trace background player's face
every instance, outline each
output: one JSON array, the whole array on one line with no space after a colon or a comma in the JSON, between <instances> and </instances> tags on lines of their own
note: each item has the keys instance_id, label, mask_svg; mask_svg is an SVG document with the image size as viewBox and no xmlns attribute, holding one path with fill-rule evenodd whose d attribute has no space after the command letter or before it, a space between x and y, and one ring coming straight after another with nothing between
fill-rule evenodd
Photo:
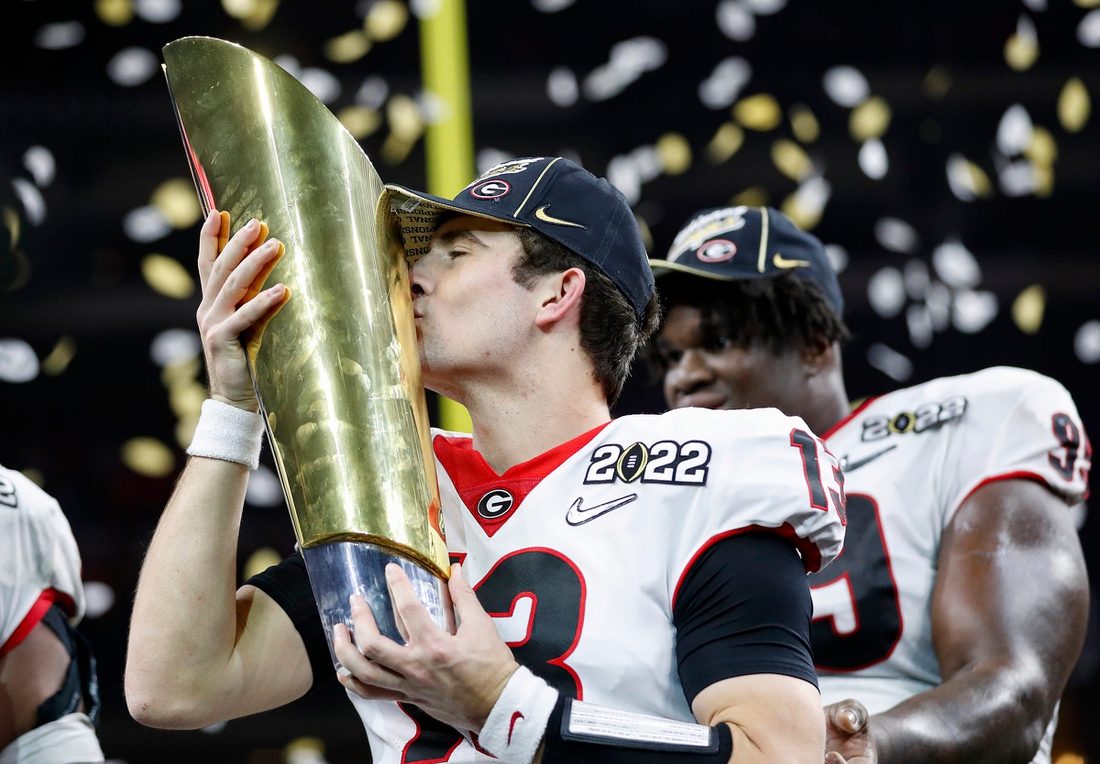
<instances>
[{"instance_id":1,"label":"background player's face","mask_svg":"<svg viewBox=\"0 0 1100 764\"><path fill-rule=\"evenodd\" d=\"M460 381L472 375L506 376L517 352L522 352L535 312L533 294L513 280L511 269L522 249L514 227L494 221L471 216L458 216L443 223L434 234L430 251L414 263L410 271L414 302L414 313L425 385L438 392L458 398Z\"/></svg>"},{"instance_id":2,"label":"background player's face","mask_svg":"<svg viewBox=\"0 0 1100 764\"><path fill-rule=\"evenodd\" d=\"M799 414L801 402L807 398L807 376L800 353L794 350L777 353L769 346L741 346L719 339L709 339L703 329L701 311L695 307L681 304L671 308L657 339L657 346L667 366L663 382L665 398L670 408L693 407L724 409L775 407L788 414Z\"/></svg>"}]
</instances>

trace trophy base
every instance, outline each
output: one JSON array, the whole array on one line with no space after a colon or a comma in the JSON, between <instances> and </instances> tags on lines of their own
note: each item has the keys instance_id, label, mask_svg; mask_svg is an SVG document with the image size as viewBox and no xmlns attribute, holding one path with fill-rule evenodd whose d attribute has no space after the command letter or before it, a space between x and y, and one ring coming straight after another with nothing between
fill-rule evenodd
<instances>
[{"instance_id":1,"label":"trophy base","mask_svg":"<svg viewBox=\"0 0 1100 764\"><path fill-rule=\"evenodd\" d=\"M380 633L402 645L407 644L396 624L394 611L385 576L385 568L390 563L398 563L408 576L418 597L439 627L451 633L455 631L454 615L446 581L415 562L378 545L363 541L335 541L302 550L332 660L337 669L342 668L333 651L333 627L341 622L354 634L349 598L354 593L360 594L370 606Z\"/></svg>"}]
</instances>

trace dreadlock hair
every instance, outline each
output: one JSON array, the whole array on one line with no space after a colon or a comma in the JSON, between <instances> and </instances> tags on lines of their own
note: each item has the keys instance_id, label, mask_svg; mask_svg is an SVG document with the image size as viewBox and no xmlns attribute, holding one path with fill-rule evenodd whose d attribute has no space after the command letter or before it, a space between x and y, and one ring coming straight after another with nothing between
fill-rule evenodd
<instances>
[{"instance_id":1,"label":"dreadlock hair","mask_svg":"<svg viewBox=\"0 0 1100 764\"><path fill-rule=\"evenodd\" d=\"M675 273L661 278L662 304L666 313L678 305L692 306L700 311L704 345L715 345L720 338L739 346L768 346L777 354L823 341L829 344L846 342L852 338L843 320L830 306L816 283L787 272L774 278L728 281L720 281ZM665 364L651 342L647 349L650 362L663 374Z\"/></svg>"},{"instance_id":2,"label":"dreadlock hair","mask_svg":"<svg viewBox=\"0 0 1100 764\"><path fill-rule=\"evenodd\" d=\"M609 404L616 401L629 374L632 360L660 324L660 304L656 291L650 298L640 319L625 296L601 270L558 242L533 229L523 228L517 230L523 252L512 268L513 280L528 289L532 289L540 276L576 268L583 272L586 280L580 308L580 341L582 349L592 361L595 375Z\"/></svg>"}]
</instances>

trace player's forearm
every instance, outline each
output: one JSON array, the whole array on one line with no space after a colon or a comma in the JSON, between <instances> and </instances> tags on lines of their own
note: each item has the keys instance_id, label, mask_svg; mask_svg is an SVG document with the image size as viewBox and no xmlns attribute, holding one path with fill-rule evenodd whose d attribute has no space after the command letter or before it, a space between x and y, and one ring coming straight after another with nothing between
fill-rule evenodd
<instances>
[{"instance_id":1,"label":"player's forearm","mask_svg":"<svg viewBox=\"0 0 1100 764\"><path fill-rule=\"evenodd\" d=\"M941 764L1005 764L1030 762L1036 753L1053 712L1054 699L1050 697L1040 678L1030 679L1019 669L999 665L981 667L960 672L942 685L913 697L886 712L871 717L870 726L881 764L922 764L926 762Z\"/></svg>"},{"instance_id":2,"label":"player's forearm","mask_svg":"<svg viewBox=\"0 0 1100 764\"><path fill-rule=\"evenodd\" d=\"M136 592L131 625L125 679L127 700L132 715L139 721L155 726L188 727L197 724L195 713L233 677L229 670L237 637L236 588L236 549L240 519L249 471L245 465L198 457L190 459L162 516L147 553Z\"/></svg>"}]
</instances>

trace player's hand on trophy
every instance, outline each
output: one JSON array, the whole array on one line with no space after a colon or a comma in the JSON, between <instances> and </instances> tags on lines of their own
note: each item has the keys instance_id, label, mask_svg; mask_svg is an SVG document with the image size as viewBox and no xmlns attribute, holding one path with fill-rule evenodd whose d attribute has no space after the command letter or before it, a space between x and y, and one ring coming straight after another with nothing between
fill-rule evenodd
<instances>
[{"instance_id":1,"label":"player's hand on trophy","mask_svg":"<svg viewBox=\"0 0 1100 764\"><path fill-rule=\"evenodd\" d=\"M341 625L335 627L334 650L339 661L350 674L338 673L339 680L344 686L362 697L413 703L435 718L458 729L479 732L499 696L518 665L457 565L453 565L448 587L459 621L457 632L452 635L438 628L415 594L411 582L398 565L389 564L386 573L397 623L408 644L403 646L378 633L371 609L361 597L354 595L351 601L355 639L353 644L347 629Z\"/></svg>"},{"instance_id":2,"label":"player's hand on trophy","mask_svg":"<svg viewBox=\"0 0 1100 764\"><path fill-rule=\"evenodd\" d=\"M198 265L203 297L197 313L198 324L203 345L212 398L251 411L258 411L258 403L246 364L246 351L254 360L264 328L291 296L283 283L264 289L265 281L286 250L277 239L267 239L267 226L253 219L230 238L230 219L228 213L213 211L204 222L200 234Z\"/></svg>"},{"instance_id":3,"label":"player's hand on trophy","mask_svg":"<svg viewBox=\"0 0 1100 764\"><path fill-rule=\"evenodd\" d=\"M864 705L852 698L825 707L826 727L826 749L825 764L876 764L878 760L876 747L869 728L869 715Z\"/></svg>"}]
</instances>

